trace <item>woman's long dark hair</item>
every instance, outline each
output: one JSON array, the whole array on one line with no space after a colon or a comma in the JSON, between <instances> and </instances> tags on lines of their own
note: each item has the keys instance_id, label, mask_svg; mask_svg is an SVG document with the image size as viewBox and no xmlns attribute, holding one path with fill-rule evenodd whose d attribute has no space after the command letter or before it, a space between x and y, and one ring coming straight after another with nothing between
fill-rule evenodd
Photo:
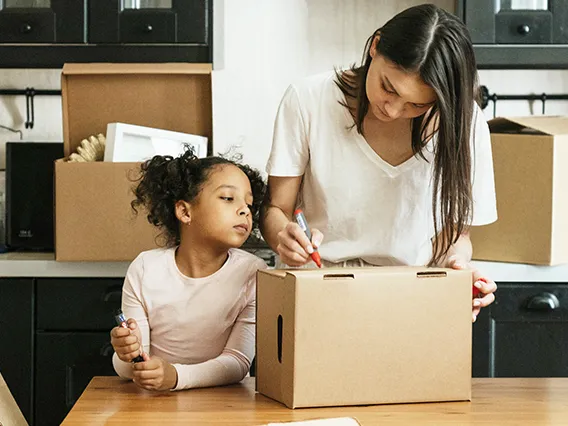
<instances>
[{"instance_id":1,"label":"woman's long dark hair","mask_svg":"<svg viewBox=\"0 0 568 426\"><path fill-rule=\"evenodd\" d=\"M369 101L366 94L366 78L372 58L370 54L373 39L379 35L376 52L408 72L417 72L425 83L435 91L437 100L433 107L424 115L414 118L411 125L411 141L414 154L424 158L422 150L437 129L438 134L434 154L433 195L432 203L435 237L430 265L436 265L447 253L451 245L470 227L472 215L472 164L470 140L474 107L478 85L477 70L472 43L465 25L455 16L431 4L426 4L410 8L396 15L367 40L361 66L352 66L350 74L336 70L336 83L347 98L354 99L355 107L350 107L347 102L341 103L351 111L358 132L363 135L363 122L369 108Z\"/></svg>"},{"instance_id":2,"label":"woman's long dark hair","mask_svg":"<svg viewBox=\"0 0 568 426\"><path fill-rule=\"evenodd\" d=\"M258 225L260 207L266 191L266 185L260 173L256 170L238 161L218 156L198 158L191 147L187 147L185 152L177 157L157 155L141 164L138 177L134 179L137 183L133 189L135 198L131 203L132 210L137 214L140 207L145 208L148 222L161 229L161 235L165 240L165 245L170 247L180 244L180 229L179 222L176 216L176 203L181 200L191 203L197 198L205 182L216 167L227 165L233 165L241 169L249 179L253 196L253 204L251 210L253 221L253 231Z\"/></svg>"}]
</instances>

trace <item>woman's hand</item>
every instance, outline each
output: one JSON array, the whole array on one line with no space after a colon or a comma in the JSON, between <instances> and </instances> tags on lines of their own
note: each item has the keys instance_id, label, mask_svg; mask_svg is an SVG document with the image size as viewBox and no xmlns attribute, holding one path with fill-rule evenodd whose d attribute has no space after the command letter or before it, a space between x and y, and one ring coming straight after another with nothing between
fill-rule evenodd
<instances>
[{"instance_id":1,"label":"woman's hand","mask_svg":"<svg viewBox=\"0 0 568 426\"><path fill-rule=\"evenodd\" d=\"M496 299L494 293L497 289L497 286L495 282L483 276L476 268L472 267L470 263L463 260L456 256L452 256L447 260L446 267L458 270L467 269L471 269L473 273L473 286L479 290L479 294L473 298L472 305L472 321L475 322L481 308L488 306Z\"/></svg>"},{"instance_id":2,"label":"woman's hand","mask_svg":"<svg viewBox=\"0 0 568 426\"><path fill-rule=\"evenodd\" d=\"M277 233L277 245L276 250L282 262L289 266L296 267L302 266L311 261L310 253L317 249L323 240L323 234L317 229L311 229L312 237L311 243L304 232L296 222L289 222L284 229Z\"/></svg>"},{"instance_id":3,"label":"woman's hand","mask_svg":"<svg viewBox=\"0 0 568 426\"><path fill-rule=\"evenodd\" d=\"M140 387L149 390L157 391L172 390L177 384L177 371L173 365L158 357L149 357L147 353L143 353L144 362L141 362L133 364L133 382Z\"/></svg>"}]
</instances>

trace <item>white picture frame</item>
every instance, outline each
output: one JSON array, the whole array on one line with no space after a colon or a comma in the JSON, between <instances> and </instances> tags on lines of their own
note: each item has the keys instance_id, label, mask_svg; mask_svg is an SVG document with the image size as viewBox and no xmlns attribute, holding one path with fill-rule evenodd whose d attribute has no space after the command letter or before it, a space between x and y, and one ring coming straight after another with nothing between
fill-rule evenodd
<instances>
[{"instance_id":1,"label":"white picture frame","mask_svg":"<svg viewBox=\"0 0 568 426\"><path fill-rule=\"evenodd\" d=\"M141 162L149 159L156 155L169 155L176 157L182 154L185 150L185 145L191 145L194 149L195 155L199 158L203 158L207 156L208 138L203 136L196 135L124 123L109 123L107 127L106 144L104 158L104 162Z\"/></svg>"}]
</instances>

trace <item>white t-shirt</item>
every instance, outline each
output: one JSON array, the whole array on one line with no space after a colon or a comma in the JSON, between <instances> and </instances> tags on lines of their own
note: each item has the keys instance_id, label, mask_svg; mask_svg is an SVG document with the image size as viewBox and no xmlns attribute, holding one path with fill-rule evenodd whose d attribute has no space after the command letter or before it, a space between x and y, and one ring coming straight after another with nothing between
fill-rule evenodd
<instances>
[{"instance_id":1,"label":"white t-shirt","mask_svg":"<svg viewBox=\"0 0 568 426\"><path fill-rule=\"evenodd\" d=\"M140 327L143 349L152 356L158 356L173 364L177 371L178 381L176 389L215 386L238 382L248 374L255 350L256 271L268 267L261 259L243 250L230 249L227 261L217 272L205 278L189 278L180 272L175 262L175 248L150 250L142 253L129 265L123 288L122 309L126 318L134 318ZM114 353L113 364L118 375L132 379L132 364L121 361Z\"/></svg>"},{"instance_id":2,"label":"white t-shirt","mask_svg":"<svg viewBox=\"0 0 568 426\"><path fill-rule=\"evenodd\" d=\"M272 176L304 176L297 204L303 209L310 227L322 230L325 239L319 250L322 258L332 262L341 262L351 259L360 259L375 265L407 264L412 265L423 265L428 263L432 255L431 240L434 236L432 205L433 146L436 142L435 135L424 149L424 155L429 162L416 155L398 166L392 166L375 153L353 125L353 120L348 110L338 102L346 99L334 82L334 72L310 77L288 88L281 102L275 124L272 150L265 170ZM481 225L493 222L497 218L490 133L482 112L476 104L472 134L473 211L472 225Z\"/></svg>"}]
</instances>

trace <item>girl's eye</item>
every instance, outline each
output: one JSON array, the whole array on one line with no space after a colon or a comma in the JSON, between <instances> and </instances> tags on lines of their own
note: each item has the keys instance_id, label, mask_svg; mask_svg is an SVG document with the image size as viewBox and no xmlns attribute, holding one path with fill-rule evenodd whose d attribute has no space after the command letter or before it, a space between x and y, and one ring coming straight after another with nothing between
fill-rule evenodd
<instances>
[{"instance_id":1,"label":"girl's eye","mask_svg":"<svg viewBox=\"0 0 568 426\"><path fill-rule=\"evenodd\" d=\"M233 201L233 197L219 197L222 199L226 201Z\"/></svg>"},{"instance_id":2,"label":"girl's eye","mask_svg":"<svg viewBox=\"0 0 568 426\"><path fill-rule=\"evenodd\" d=\"M427 104L413 104L414 107L419 109L428 106Z\"/></svg>"}]
</instances>

